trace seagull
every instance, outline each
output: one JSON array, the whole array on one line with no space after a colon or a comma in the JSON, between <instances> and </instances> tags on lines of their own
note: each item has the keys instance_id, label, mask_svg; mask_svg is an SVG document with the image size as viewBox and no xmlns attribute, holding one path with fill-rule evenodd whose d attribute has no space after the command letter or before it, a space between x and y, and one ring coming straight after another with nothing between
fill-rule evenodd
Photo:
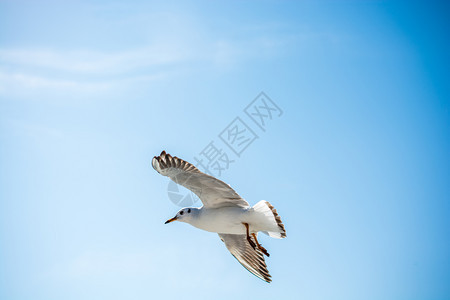
<instances>
[{"instance_id":1,"label":"seagull","mask_svg":"<svg viewBox=\"0 0 450 300\"><path fill-rule=\"evenodd\" d=\"M258 232L262 232L273 238L286 238L286 232L283 224L276 210L269 202L262 200L252 207L226 183L214 177L202 172L192 164L186 161L162 151L160 155L152 158L152 166L157 172L190 190L198 196L203 203L203 207L189 207L183 208L172 218L166 221L165 225L174 221L184 222L203 230L217 233L229 251L238 261L242 266L257 277L269 283L272 281L265 262L264 256L270 256L266 249L259 243L257 238Z\"/></svg>"}]
</instances>

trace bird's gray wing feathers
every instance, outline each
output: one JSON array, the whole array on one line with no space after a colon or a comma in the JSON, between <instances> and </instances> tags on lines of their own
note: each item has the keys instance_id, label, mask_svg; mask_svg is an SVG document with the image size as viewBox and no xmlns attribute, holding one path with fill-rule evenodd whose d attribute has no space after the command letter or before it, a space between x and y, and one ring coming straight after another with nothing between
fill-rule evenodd
<instances>
[{"instance_id":1,"label":"bird's gray wing feathers","mask_svg":"<svg viewBox=\"0 0 450 300\"><path fill-rule=\"evenodd\" d=\"M226 234L218 234L221 239L225 244L225 245L232 255L238 260L240 264L250 272L259 278L269 283L272 281L265 262L263 254L258 248L253 249L247 240L246 235ZM252 237L253 242L257 242Z\"/></svg>"},{"instance_id":2,"label":"bird's gray wing feathers","mask_svg":"<svg viewBox=\"0 0 450 300\"><path fill-rule=\"evenodd\" d=\"M173 157L164 151L159 156L155 156L152 160L152 165L155 170L162 175L168 177L175 182L185 187L195 193L201 200L204 206L210 208L215 208L231 206L236 206L245 208L249 206L248 202L241 198L229 185L218 179L202 172L192 164L177 157Z\"/></svg>"}]
</instances>

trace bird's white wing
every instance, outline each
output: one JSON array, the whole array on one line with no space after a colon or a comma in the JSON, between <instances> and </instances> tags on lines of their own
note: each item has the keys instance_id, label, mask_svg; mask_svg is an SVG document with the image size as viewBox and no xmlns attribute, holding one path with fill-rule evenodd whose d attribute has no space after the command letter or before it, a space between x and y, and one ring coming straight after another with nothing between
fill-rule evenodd
<instances>
[{"instance_id":1,"label":"bird's white wing","mask_svg":"<svg viewBox=\"0 0 450 300\"><path fill-rule=\"evenodd\" d=\"M163 151L159 156L155 156L152 161L152 165L155 170L162 175L168 177L175 182L187 188L196 194L200 198L203 203L204 207L213 208L236 206L245 208L249 206L248 202L241 198L229 185L218 179L202 172L190 163L179 158L171 156Z\"/></svg>"},{"instance_id":2,"label":"bird's white wing","mask_svg":"<svg viewBox=\"0 0 450 300\"><path fill-rule=\"evenodd\" d=\"M234 257L238 260L240 264L250 272L259 278L265 281L270 283L272 281L265 262L263 254L258 248L253 249L253 248L249 243L247 239L246 235L226 234L219 234L219 236L224 243L227 248ZM252 236L251 237L254 243L256 242Z\"/></svg>"}]
</instances>

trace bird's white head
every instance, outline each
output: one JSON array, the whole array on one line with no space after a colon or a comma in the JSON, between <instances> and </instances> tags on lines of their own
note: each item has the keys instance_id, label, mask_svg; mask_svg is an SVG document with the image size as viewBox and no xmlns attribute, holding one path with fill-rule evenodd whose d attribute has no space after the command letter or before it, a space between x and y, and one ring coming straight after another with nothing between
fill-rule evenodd
<instances>
[{"instance_id":1,"label":"bird's white head","mask_svg":"<svg viewBox=\"0 0 450 300\"><path fill-rule=\"evenodd\" d=\"M189 208L184 208L179 211L176 215L176 216L166 221L165 224L171 223L171 222L175 221L179 221L189 223L198 210L198 208L187 207Z\"/></svg>"}]
</instances>

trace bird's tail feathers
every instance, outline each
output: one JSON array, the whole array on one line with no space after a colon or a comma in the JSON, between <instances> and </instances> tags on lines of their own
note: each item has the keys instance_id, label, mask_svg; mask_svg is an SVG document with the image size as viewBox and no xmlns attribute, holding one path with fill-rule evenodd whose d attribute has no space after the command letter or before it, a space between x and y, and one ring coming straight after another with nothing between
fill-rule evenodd
<instances>
[{"instance_id":1,"label":"bird's tail feathers","mask_svg":"<svg viewBox=\"0 0 450 300\"><path fill-rule=\"evenodd\" d=\"M283 224L275 208L268 202L264 200L262 200L253 206L254 210L264 215L265 218L269 221L270 225L270 230L263 231L263 232L274 238L286 238L286 232Z\"/></svg>"}]
</instances>

